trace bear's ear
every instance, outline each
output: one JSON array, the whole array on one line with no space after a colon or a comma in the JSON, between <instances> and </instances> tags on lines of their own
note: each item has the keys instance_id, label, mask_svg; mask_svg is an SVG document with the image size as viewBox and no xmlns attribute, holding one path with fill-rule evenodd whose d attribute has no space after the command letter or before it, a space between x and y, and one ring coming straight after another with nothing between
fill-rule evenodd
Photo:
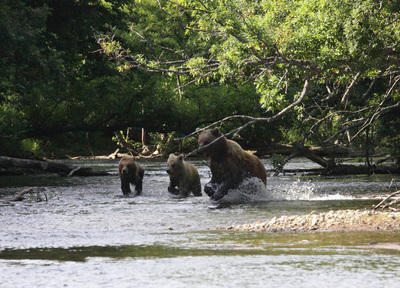
<instances>
[{"instance_id":1,"label":"bear's ear","mask_svg":"<svg viewBox=\"0 0 400 288\"><path fill-rule=\"evenodd\" d=\"M215 129L214 127L211 131L212 135L217 136L215 137L221 136L221 132L219 128L217 126Z\"/></svg>"},{"instance_id":2,"label":"bear's ear","mask_svg":"<svg viewBox=\"0 0 400 288\"><path fill-rule=\"evenodd\" d=\"M178 157L179 162L180 161L183 161L184 157L183 153L182 155L181 153Z\"/></svg>"},{"instance_id":3,"label":"bear's ear","mask_svg":"<svg viewBox=\"0 0 400 288\"><path fill-rule=\"evenodd\" d=\"M135 156L132 156L132 157L133 162L137 161L136 160Z\"/></svg>"}]
</instances>

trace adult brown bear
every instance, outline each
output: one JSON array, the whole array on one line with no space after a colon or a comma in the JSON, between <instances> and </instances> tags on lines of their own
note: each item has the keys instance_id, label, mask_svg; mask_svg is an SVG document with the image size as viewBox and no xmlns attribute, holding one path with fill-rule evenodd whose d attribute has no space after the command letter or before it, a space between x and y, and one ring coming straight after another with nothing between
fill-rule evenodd
<instances>
[{"instance_id":1,"label":"adult brown bear","mask_svg":"<svg viewBox=\"0 0 400 288\"><path fill-rule=\"evenodd\" d=\"M210 167L212 175L211 181L204 186L204 192L214 200L218 200L228 193L229 190L238 187L241 182L246 178L251 177L258 177L266 186L267 176L265 167L257 157L243 150L239 144L234 141L227 139L223 137L207 147L203 147L222 136L221 132L218 127L213 129L204 130L199 136L198 144L199 142L200 153L208 157L210 161Z\"/></svg>"},{"instance_id":2,"label":"adult brown bear","mask_svg":"<svg viewBox=\"0 0 400 288\"><path fill-rule=\"evenodd\" d=\"M130 184L135 185L135 192L136 192L135 196L141 194L144 174L144 169L135 161L135 157L129 156L123 156L118 165L120 180L121 178L121 187L122 191L125 196L129 195L131 193Z\"/></svg>"},{"instance_id":3,"label":"adult brown bear","mask_svg":"<svg viewBox=\"0 0 400 288\"><path fill-rule=\"evenodd\" d=\"M170 183L168 187L169 192L180 197L188 197L191 192L192 192L194 196L202 196L201 189L200 178L197 170L194 165L184 160L184 155L175 156L174 154L170 154L167 163L167 172L170 178ZM178 187L178 189L175 188Z\"/></svg>"}]
</instances>

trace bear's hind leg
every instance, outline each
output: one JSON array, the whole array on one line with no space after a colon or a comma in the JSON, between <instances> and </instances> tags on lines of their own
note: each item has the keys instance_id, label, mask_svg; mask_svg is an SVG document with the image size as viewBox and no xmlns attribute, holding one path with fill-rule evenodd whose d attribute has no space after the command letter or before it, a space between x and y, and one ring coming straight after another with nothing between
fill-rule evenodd
<instances>
[{"instance_id":1,"label":"bear's hind leg","mask_svg":"<svg viewBox=\"0 0 400 288\"><path fill-rule=\"evenodd\" d=\"M142 189L143 183L142 179L141 179L137 181L135 189L136 194L134 195L136 196L140 195L142 193Z\"/></svg>"},{"instance_id":2,"label":"bear's hind leg","mask_svg":"<svg viewBox=\"0 0 400 288\"><path fill-rule=\"evenodd\" d=\"M179 188L179 193L180 191L179 196L179 198L185 198L189 196L189 191L187 189L180 187Z\"/></svg>"},{"instance_id":3,"label":"bear's hind leg","mask_svg":"<svg viewBox=\"0 0 400 288\"><path fill-rule=\"evenodd\" d=\"M202 196L201 187L200 183L199 185L194 186L192 190L193 191L193 195L197 197L198 197Z\"/></svg>"}]
</instances>

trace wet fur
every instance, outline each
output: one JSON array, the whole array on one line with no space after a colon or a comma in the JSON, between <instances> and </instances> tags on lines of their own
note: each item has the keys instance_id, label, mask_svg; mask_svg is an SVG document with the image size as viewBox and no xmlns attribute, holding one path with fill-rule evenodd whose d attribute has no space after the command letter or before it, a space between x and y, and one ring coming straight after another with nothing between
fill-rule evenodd
<instances>
[{"instance_id":1,"label":"wet fur","mask_svg":"<svg viewBox=\"0 0 400 288\"><path fill-rule=\"evenodd\" d=\"M200 179L198 172L194 165L190 163L185 161L183 155L176 156L173 154L171 154L167 162L167 172L170 178L170 183L168 187L169 192L180 197L188 197L192 192L194 196L202 196L201 192L201 188Z\"/></svg>"},{"instance_id":2,"label":"wet fur","mask_svg":"<svg viewBox=\"0 0 400 288\"><path fill-rule=\"evenodd\" d=\"M131 194L130 184L135 185L135 196L141 194L142 190L143 181L144 173L144 169L136 162L135 157L129 156L123 156L118 165L120 180L121 178L121 187L122 191L125 196Z\"/></svg>"},{"instance_id":3,"label":"wet fur","mask_svg":"<svg viewBox=\"0 0 400 288\"><path fill-rule=\"evenodd\" d=\"M241 182L246 178L251 177L258 177L266 186L267 178L266 169L259 159L255 156L243 150L239 144L234 141L227 139L224 137L208 147L203 149L202 153L210 159L210 167L212 175L211 181L205 186L204 191L214 200L218 200L228 193L229 190L238 187ZM205 146L222 135L218 128L206 130L199 135L199 147ZM216 189L213 187L219 187Z\"/></svg>"}]
</instances>

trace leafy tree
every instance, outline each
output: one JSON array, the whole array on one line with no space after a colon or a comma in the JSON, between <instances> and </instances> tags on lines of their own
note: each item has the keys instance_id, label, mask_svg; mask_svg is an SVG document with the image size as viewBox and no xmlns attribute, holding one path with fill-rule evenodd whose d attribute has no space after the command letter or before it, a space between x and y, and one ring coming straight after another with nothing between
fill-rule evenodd
<instances>
[{"instance_id":1,"label":"leafy tree","mask_svg":"<svg viewBox=\"0 0 400 288\"><path fill-rule=\"evenodd\" d=\"M66 132L106 130L110 126L116 125L116 120L124 117L133 111L132 107L142 99L136 75L120 75L114 65L104 60L105 56L92 52L97 49L97 43L93 37L94 29L100 29L105 25L123 25L126 13L122 8L127 7L130 1L25 1L21 0L11 1L1 1L0 38L2 47L1 51L0 98L0 150L5 153L20 141L29 138L41 138Z\"/></svg>"},{"instance_id":2,"label":"leafy tree","mask_svg":"<svg viewBox=\"0 0 400 288\"><path fill-rule=\"evenodd\" d=\"M184 42L176 41L173 46L163 41L159 34L154 35L134 25L130 27L132 38L147 43L153 53L131 51L124 48L126 43L111 40L110 36L97 37L108 56L119 55L119 62L126 68L149 72L158 72L173 78L178 76L178 89L181 93L189 85L234 83L238 86L251 84L256 89L262 106L269 117L241 117L249 122L235 131L240 132L245 128L259 122L270 122L285 116L288 126L283 127L287 135L296 135L297 140L325 145L336 143L358 145L376 138L368 133L375 133L377 127L385 125L386 113L396 113L400 107L398 98L399 64L399 3L395 1L337 1L314 0L280 1L269 0L253 1L234 1L194 0L166 1L158 0L158 5L169 20L170 26L178 26L185 34ZM396 125L394 134L398 134L399 129ZM387 139L394 139L387 135Z\"/></svg>"}]
</instances>

